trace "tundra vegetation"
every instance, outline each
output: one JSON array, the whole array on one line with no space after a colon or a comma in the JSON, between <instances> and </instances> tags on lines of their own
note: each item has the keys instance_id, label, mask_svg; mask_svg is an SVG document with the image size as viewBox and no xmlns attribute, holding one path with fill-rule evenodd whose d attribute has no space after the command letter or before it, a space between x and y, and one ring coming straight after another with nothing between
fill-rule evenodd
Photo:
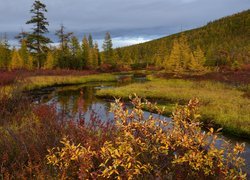
<instances>
[{"instance_id":1,"label":"tundra vegetation","mask_svg":"<svg viewBox=\"0 0 250 180\"><path fill-rule=\"evenodd\" d=\"M234 87L223 83L208 81L192 81L177 79L166 79L154 78L150 81L142 84L135 83L128 85L111 89L103 89L97 92L97 95L101 97L120 97L126 99L129 95L134 93L138 94L142 97L154 100L160 102L162 106L168 105L168 113L171 112L176 103L183 104L188 102L191 98L196 97L200 99L201 105L201 109L202 119L207 125L210 124L218 125L223 128L223 131L229 133L242 137L249 138L250 129L250 99L245 96L245 92Z\"/></svg>"},{"instance_id":2,"label":"tundra vegetation","mask_svg":"<svg viewBox=\"0 0 250 180\"><path fill-rule=\"evenodd\" d=\"M208 132L204 132L201 128L200 116L198 112L199 100L195 99L190 100L187 105L179 106L173 111L172 120L168 122L161 118L150 116L145 118L142 108L146 106L150 109L156 109L159 115L164 113L164 109L160 108L146 100L144 101L138 97L130 98L133 105L132 111L125 108L123 103L118 99L111 105L111 110L115 115L114 121L103 121L98 117L93 114L89 120L80 119L78 120L70 120L61 114L56 113L54 108L48 105L40 105L32 106L27 99L22 99L24 98L17 94L10 99L2 98L0 103L4 105L0 112L1 118L1 137L0 142L1 160L2 164L0 169L4 179L19 178L37 178L42 179L55 178L66 179L77 178L81 179L95 178L118 179L127 178L131 179L152 178L158 177L165 178L198 178L202 179L211 178L231 179L235 178L246 179L246 175L241 170L245 160L239 156L244 150L244 144L238 144L233 147L226 142L222 143L220 148L215 146L218 139L217 132L211 127Z\"/></svg>"},{"instance_id":3,"label":"tundra vegetation","mask_svg":"<svg viewBox=\"0 0 250 180\"><path fill-rule=\"evenodd\" d=\"M220 147L216 145L219 140L218 134L222 129L215 130L216 126L222 127L224 131L242 137L249 138L250 131L249 54L250 50L249 41L249 10L212 22L201 28L180 33L153 41L132 46L114 49L110 32L106 33L103 45L103 52L99 51L98 44L94 40L91 34L84 35L80 41L72 32L67 32L65 26L61 25L55 33L59 41L59 47L51 46L51 41L47 36L49 29L49 23L46 18L47 8L40 0L35 0L30 11L33 16L26 23L34 26L30 32L21 32L17 37L19 41L19 47L10 47L6 33L0 40L0 179L151 179L247 179L246 174L242 170L244 159L240 156L244 151L244 144L237 144L233 146L224 140ZM133 84L113 89L103 89L96 94L100 97L115 97L130 101L132 105L131 109L125 106L121 99L117 99L112 103L110 111L114 114L114 120L104 121L93 112L89 119L69 119L64 112L58 112L53 105L35 104L23 92L45 87L93 82L102 82L117 81L116 75L110 72L141 70L152 70L157 73L158 78L152 76L149 82L141 84ZM233 83L238 87L205 79L216 75L224 81L231 80L225 72L236 77L241 72L245 84L239 87L237 79ZM158 113L159 117L151 116L144 116L143 109ZM159 115L170 115L171 120L167 121ZM160 102L159 106L144 99L144 98ZM136 96L128 98L133 93L138 94L142 99ZM203 78L207 81L195 81ZM210 124L215 127L211 129Z\"/></svg>"}]
</instances>

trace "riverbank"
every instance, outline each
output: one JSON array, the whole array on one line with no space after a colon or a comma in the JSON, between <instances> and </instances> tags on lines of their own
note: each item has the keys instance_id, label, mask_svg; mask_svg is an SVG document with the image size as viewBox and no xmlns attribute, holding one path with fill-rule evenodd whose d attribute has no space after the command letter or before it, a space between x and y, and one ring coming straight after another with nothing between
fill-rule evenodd
<instances>
[{"instance_id":1,"label":"riverbank","mask_svg":"<svg viewBox=\"0 0 250 180\"><path fill-rule=\"evenodd\" d=\"M200 108L202 120L207 124L211 124L216 127L218 126L222 127L224 132L237 136L245 138L249 138L250 132L250 99L244 96L244 92L241 91L229 85L221 83L217 83L209 81L195 81L175 79L171 79L167 80L165 79L153 78L152 81L141 84L136 84L136 83L125 86L112 89L103 89L97 92L97 96L107 98L120 97L124 99L128 99L128 96L135 93L141 97L153 100L159 102L164 105L169 103L171 104L175 103L184 104L194 97L197 97L200 101ZM172 108L167 108L169 114L171 109Z\"/></svg>"},{"instance_id":2,"label":"riverbank","mask_svg":"<svg viewBox=\"0 0 250 180\"><path fill-rule=\"evenodd\" d=\"M206 126L223 127L223 131L229 134L249 139L250 131L250 101L246 95L246 91L240 91L241 85L238 89L230 85L222 83L202 80L196 81L177 79L165 79L163 78L152 78L151 81L144 84L133 84L113 89L104 89L98 92L97 91L97 96L104 98L122 97L122 98L127 99L129 95L136 93L138 95L158 102L162 106L166 106L165 115L170 116L173 109L176 103L180 104L184 104L194 97L200 98L201 104L201 108L202 119ZM93 74L87 75L89 72L72 72L67 75L53 71L48 74L48 72L44 73L32 73L22 78L16 79L11 85L0 86L1 96L11 96L14 91L26 91L53 86L58 86L80 84L92 82L113 82L117 81L117 73L111 74ZM145 73L145 71L141 71L141 73ZM123 75L128 73L123 72Z\"/></svg>"},{"instance_id":3,"label":"riverbank","mask_svg":"<svg viewBox=\"0 0 250 180\"><path fill-rule=\"evenodd\" d=\"M28 91L36 89L45 88L43 87L58 86L67 85L82 84L92 82L113 82L117 81L117 79L116 75L110 74L92 74L90 75L64 75L66 76L60 75L54 75L34 76L26 77L18 80L9 85L1 86L0 87L0 91L1 93L0 98L4 96L10 96L12 95L14 91Z\"/></svg>"},{"instance_id":4,"label":"riverbank","mask_svg":"<svg viewBox=\"0 0 250 180\"><path fill-rule=\"evenodd\" d=\"M17 177L23 177L47 179L59 179L61 173L61 169L57 169L57 166L49 165L55 156L47 151L62 146L62 141L66 136L70 142L79 145L80 149L85 148L92 152L103 153L103 148L108 149L106 145L110 142L114 143L114 149L109 149L118 153L122 155L128 153L123 151L124 149L116 146L119 138L125 147L133 147L135 145L141 148L137 142L146 142L150 143L141 149L146 149L139 153L144 153L154 168L155 160L150 157L159 157L159 165L170 168L169 164L164 164L161 158L165 152L164 158L173 159L176 151L185 152L181 150L183 146L186 152L185 156L190 154L189 150L199 149L203 155L204 152L200 145L206 148L212 144L203 138L207 137L211 140L211 133L204 134L202 130L196 131L201 133L193 135L185 130L181 132L178 128L174 131L170 131L162 132L155 123L146 123L137 129L144 133L146 128L148 131L140 140L128 145L127 139L135 140L139 137L125 137L118 131L121 126L115 126L115 123L106 122L102 115L98 117L95 113L88 116L77 116L77 121L69 116L70 111L69 107L84 114L88 108L88 102L93 103L93 98L98 90L94 88L92 92L88 89L81 87L75 92L78 96L73 96L73 91L70 90L70 97L65 97L66 92L62 92L61 97L55 94L55 99L63 105L58 110L54 100L52 104L32 103L30 98L26 98L21 92L25 90L39 89L51 86L58 86L96 82L123 81L127 84L132 82L126 82L130 75L125 74L118 79L116 74L96 74L86 76L60 75L50 75L26 77L25 79L16 81L14 86L10 85L5 87L16 88L11 98L0 99L0 136L0 160L2 164L0 171L3 175L4 179L8 177L15 179ZM115 114L122 119L127 119L126 115L134 120L138 119L136 114L133 119L132 114L143 112L137 109L129 116L124 108L123 103L118 103L116 107L121 106L121 110ZM103 159L95 156L90 156L86 154L90 164L95 164L95 169L101 169L97 172L105 172L101 166ZM148 82L144 82L141 85L153 84L139 90L150 91L160 87L155 84L158 79L152 79ZM70 159L69 167L67 175L71 178L72 172L78 173L79 166ZM173 172L180 174L179 169L183 167L187 170L187 165L183 165L182 161L177 168L174 162ZM160 79L158 83L162 85L158 94L162 94L166 92L167 83L162 83ZM147 149L152 146L151 139L145 139L148 135L152 136L157 144L153 148L156 152ZM185 83L176 82L173 79L172 86L191 86ZM227 161L223 161L225 170L230 170L231 164L238 164L238 162L230 162L230 167L227 165ZM167 111L171 112L176 101L172 100L173 103L167 107ZM206 162L207 156L201 156L195 165L202 161ZM190 124L190 132L194 130L194 126L200 129L200 125L195 124ZM69 149L76 146L67 144L67 153L76 152ZM225 158L217 155L208 160L215 159L215 162L220 162L218 158ZM233 171L241 176L238 165ZM236 145L236 148L243 152L243 146ZM155 135L155 130L159 130L162 135ZM71 102L76 104L66 104L67 98ZM80 163L80 167L87 169L83 166L85 161ZM162 98L159 103L164 103L166 99ZM180 100L180 103L185 103L188 97L184 100ZM202 143L197 145L197 137L200 137L199 143ZM131 136L134 128L128 124L131 129ZM105 106L106 114L110 109ZM139 148L135 148L130 152L135 152ZM100 104L95 107L100 111ZM64 156L60 156L63 162L65 160ZM176 140L176 144L168 144ZM133 161L127 165L132 167ZM132 84L124 87L129 87L137 84ZM230 146L230 151L233 151L233 146ZM132 154L132 159L138 156ZM178 139L166 140L173 137ZM231 156L225 159L232 160ZM143 158L142 164L146 164ZM159 149L158 142L162 147ZM240 160L238 157L239 153L235 159ZM194 172L193 166L190 171ZM225 172L225 176L230 175ZM176 149L173 152L171 148ZM166 143L162 146L162 142ZM128 159L126 155L124 159ZM216 146L212 145L213 149ZM179 111L184 113L186 111ZM186 121L179 121L184 123ZM141 157L137 159L140 161ZM153 128L152 130L147 128ZM158 170L152 169L158 172Z\"/></svg>"}]
</instances>

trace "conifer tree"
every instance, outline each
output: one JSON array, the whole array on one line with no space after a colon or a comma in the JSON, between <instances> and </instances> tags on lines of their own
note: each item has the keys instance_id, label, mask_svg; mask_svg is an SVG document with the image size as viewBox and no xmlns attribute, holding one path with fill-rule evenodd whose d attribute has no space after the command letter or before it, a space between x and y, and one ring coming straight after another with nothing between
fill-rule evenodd
<instances>
[{"instance_id":1,"label":"conifer tree","mask_svg":"<svg viewBox=\"0 0 250 180\"><path fill-rule=\"evenodd\" d=\"M184 34L181 34L180 39L179 37L179 42L181 54L180 61L180 65L184 70L188 70L188 66L190 62L192 59L192 52L189 46L189 44L187 38Z\"/></svg>"},{"instance_id":2,"label":"conifer tree","mask_svg":"<svg viewBox=\"0 0 250 180\"><path fill-rule=\"evenodd\" d=\"M28 32L23 31L23 28L20 33L16 36L14 37L17 39L19 39L19 42L21 45L24 40L27 41Z\"/></svg>"},{"instance_id":3,"label":"conifer tree","mask_svg":"<svg viewBox=\"0 0 250 180\"><path fill-rule=\"evenodd\" d=\"M116 64L122 64L119 56L117 51L115 49L113 52L113 59L115 63L116 61Z\"/></svg>"},{"instance_id":4,"label":"conifer tree","mask_svg":"<svg viewBox=\"0 0 250 180\"><path fill-rule=\"evenodd\" d=\"M61 49L64 53L68 48L68 44L72 35L74 34L71 32L66 33L65 30L65 29L64 25L61 25L59 30L56 31L55 35L59 38L60 46Z\"/></svg>"},{"instance_id":5,"label":"conifer tree","mask_svg":"<svg viewBox=\"0 0 250 180\"><path fill-rule=\"evenodd\" d=\"M23 62L21 57L18 51L17 51L14 47L12 56L9 66L9 70L18 69L24 68L23 67Z\"/></svg>"},{"instance_id":6,"label":"conifer tree","mask_svg":"<svg viewBox=\"0 0 250 180\"><path fill-rule=\"evenodd\" d=\"M124 63L125 64L131 64L132 60L130 52L127 50L126 49L123 53L122 60Z\"/></svg>"},{"instance_id":7,"label":"conifer tree","mask_svg":"<svg viewBox=\"0 0 250 180\"><path fill-rule=\"evenodd\" d=\"M89 46L90 48L94 48L94 46L93 39L91 34L89 34L88 38Z\"/></svg>"},{"instance_id":8,"label":"conifer tree","mask_svg":"<svg viewBox=\"0 0 250 180\"><path fill-rule=\"evenodd\" d=\"M32 55L29 55L28 58L27 64L25 65L26 69L31 70L33 69L33 63L34 61Z\"/></svg>"},{"instance_id":9,"label":"conifer tree","mask_svg":"<svg viewBox=\"0 0 250 180\"><path fill-rule=\"evenodd\" d=\"M88 68L93 69L94 65L93 67L94 61L94 49L93 48L89 48L88 58L87 65L88 63Z\"/></svg>"},{"instance_id":10,"label":"conifer tree","mask_svg":"<svg viewBox=\"0 0 250 180\"><path fill-rule=\"evenodd\" d=\"M55 60L53 55L52 52L49 51L47 54L46 63L45 61L44 69L49 69L50 70L54 68Z\"/></svg>"},{"instance_id":11,"label":"conifer tree","mask_svg":"<svg viewBox=\"0 0 250 180\"><path fill-rule=\"evenodd\" d=\"M0 41L0 68L5 69L9 68L8 67L8 65L11 59L11 50L9 49L9 45L10 46L8 42L8 41L6 33L3 38Z\"/></svg>"},{"instance_id":12,"label":"conifer tree","mask_svg":"<svg viewBox=\"0 0 250 180\"><path fill-rule=\"evenodd\" d=\"M188 64L188 70L191 71L196 72L194 71L199 71L200 65L199 65L197 60L192 53L190 56L190 60Z\"/></svg>"},{"instance_id":13,"label":"conifer tree","mask_svg":"<svg viewBox=\"0 0 250 180\"><path fill-rule=\"evenodd\" d=\"M166 71L176 72L174 73L178 74L181 73L183 70L183 68L181 64L181 51L180 47L181 48L177 39L175 39L173 43L173 45L170 55L169 59L166 59L165 62L165 67Z\"/></svg>"},{"instance_id":14,"label":"conifer tree","mask_svg":"<svg viewBox=\"0 0 250 180\"><path fill-rule=\"evenodd\" d=\"M154 64L157 66L155 67L161 68L162 66L162 61L161 56L157 54L157 55L154 56Z\"/></svg>"},{"instance_id":15,"label":"conifer tree","mask_svg":"<svg viewBox=\"0 0 250 180\"><path fill-rule=\"evenodd\" d=\"M204 66L206 59L206 58L203 51L202 50L199 45L198 45L195 51L194 52L194 56L196 60L197 58L198 63L203 66Z\"/></svg>"},{"instance_id":16,"label":"conifer tree","mask_svg":"<svg viewBox=\"0 0 250 180\"><path fill-rule=\"evenodd\" d=\"M80 44L77 37L75 36L74 35L71 39L71 45L70 47L72 56L70 64L70 67L76 69L82 69L83 67L84 59L83 61L82 50Z\"/></svg>"},{"instance_id":17,"label":"conifer tree","mask_svg":"<svg viewBox=\"0 0 250 180\"><path fill-rule=\"evenodd\" d=\"M191 66L190 70L197 71L202 72L200 71L205 71L205 67L204 66L206 59L204 53L200 47L201 46L197 46L196 50L194 52L193 60L191 64L190 62L190 68Z\"/></svg>"},{"instance_id":18,"label":"conifer tree","mask_svg":"<svg viewBox=\"0 0 250 180\"><path fill-rule=\"evenodd\" d=\"M107 32L105 36L104 42L103 45L104 55L103 53L104 57L104 60L105 62L110 64L114 64L113 59L113 50L112 45L113 47L111 36L109 32Z\"/></svg>"},{"instance_id":19,"label":"conifer tree","mask_svg":"<svg viewBox=\"0 0 250 180\"><path fill-rule=\"evenodd\" d=\"M47 12L46 5L39 1L40 0L35 0L30 11L33 15L31 19L25 23L28 24L34 24L33 31L33 32L28 34L27 39L27 44L31 51L34 52L37 58L37 67L40 68L41 68L44 57L46 52L48 51L47 44L51 42L52 41L48 38L44 36L44 34L49 32L47 28L47 27L49 24L46 17L44 15L45 12Z\"/></svg>"},{"instance_id":20,"label":"conifer tree","mask_svg":"<svg viewBox=\"0 0 250 180\"><path fill-rule=\"evenodd\" d=\"M89 67L91 63L90 64L89 57L90 49L87 37L86 36L85 34L82 41L82 49L83 53L84 65L85 67Z\"/></svg>"},{"instance_id":21,"label":"conifer tree","mask_svg":"<svg viewBox=\"0 0 250 180\"><path fill-rule=\"evenodd\" d=\"M101 65L101 60L99 50L98 44L96 41L94 44L94 67L97 67Z\"/></svg>"},{"instance_id":22,"label":"conifer tree","mask_svg":"<svg viewBox=\"0 0 250 180\"><path fill-rule=\"evenodd\" d=\"M21 57L24 64L24 67L27 68L26 66L28 63L29 53L27 48L27 44L25 39L22 39L21 46L21 48L19 50L20 57Z\"/></svg>"}]
</instances>

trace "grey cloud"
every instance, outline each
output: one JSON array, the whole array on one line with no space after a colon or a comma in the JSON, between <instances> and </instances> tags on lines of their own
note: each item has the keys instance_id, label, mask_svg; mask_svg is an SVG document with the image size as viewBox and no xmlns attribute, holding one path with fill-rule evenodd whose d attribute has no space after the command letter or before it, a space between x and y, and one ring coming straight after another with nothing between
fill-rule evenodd
<instances>
[{"instance_id":1,"label":"grey cloud","mask_svg":"<svg viewBox=\"0 0 250 180\"><path fill-rule=\"evenodd\" d=\"M193 28L204 25L209 21L228 15L245 10L250 8L250 0L44 0L43 2L47 5L48 11L46 15L50 23L51 36L55 39L53 33L62 23L67 27L68 31L74 31L79 38L85 33L93 32L94 36L98 39L103 37L105 31L110 31L113 37L134 37L135 39L138 37L157 37L171 34L183 30ZM29 11L34 0L0 0L0 32L7 32L11 37L22 29L27 30L31 27L24 24L30 17Z\"/></svg>"}]
</instances>

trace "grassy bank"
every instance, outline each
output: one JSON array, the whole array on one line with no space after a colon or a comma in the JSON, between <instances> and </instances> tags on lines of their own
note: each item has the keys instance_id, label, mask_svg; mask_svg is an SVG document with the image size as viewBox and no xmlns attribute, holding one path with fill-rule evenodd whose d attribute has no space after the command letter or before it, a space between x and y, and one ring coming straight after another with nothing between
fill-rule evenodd
<instances>
[{"instance_id":1,"label":"grassy bank","mask_svg":"<svg viewBox=\"0 0 250 180\"><path fill-rule=\"evenodd\" d=\"M80 76L44 76L30 77L25 79L26 83L25 82L24 89L26 90L30 90L37 89L50 86L62 85L81 84L92 82L110 82L115 81L117 80L115 75L109 74L94 74L96 75Z\"/></svg>"},{"instance_id":2,"label":"grassy bank","mask_svg":"<svg viewBox=\"0 0 250 180\"><path fill-rule=\"evenodd\" d=\"M142 84L133 84L113 89L103 89L96 94L101 97L121 97L125 99L130 95L134 93L138 95L150 99L164 100L166 103L178 103L183 104L190 100L191 98L196 97L201 101L201 109L202 119L207 122L211 122L224 128L224 131L239 136L249 138L250 132L250 99L244 97L244 92L238 90L230 86L221 83L217 83L209 81L203 81L197 82L182 80L173 80L153 79L153 81Z\"/></svg>"},{"instance_id":3,"label":"grassy bank","mask_svg":"<svg viewBox=\"0 0 250 180\"><path fill-rule=\"evenodd\" d=\"M84 75L80 76L70 75L61 76L63 75L57 76L35 76L27 77L16 82L12 84L4 86L0 86L0 98L4 96L11 96L15 90L21 91L26 90L32 90L51 86L66 85L81 84L93 82L108 82L117 81L117 79L115 75L111 74L94 74L92 75Z\"/></svg>"}]
</instances>

